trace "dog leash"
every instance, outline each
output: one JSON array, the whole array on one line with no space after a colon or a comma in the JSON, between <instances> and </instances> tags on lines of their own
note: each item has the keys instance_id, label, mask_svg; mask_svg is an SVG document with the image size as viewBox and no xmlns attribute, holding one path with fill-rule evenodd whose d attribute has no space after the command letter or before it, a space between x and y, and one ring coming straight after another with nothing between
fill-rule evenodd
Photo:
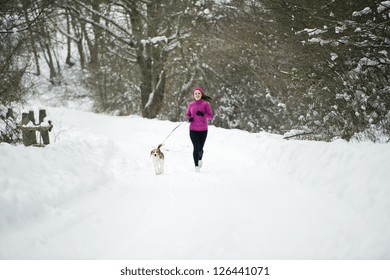
<instances>
[{"instance_id":1,"label":"dog leash","mask_svg":"<svg viewBox=\"0 0 390 280\"><path fill-rule=\"evenodd\" d=\"M165 142L171 135L176 129L184 123L187 121L184 121L182 122L174 128L164 140L161 145L163 145Z\"/></svg>"}]
</instances>

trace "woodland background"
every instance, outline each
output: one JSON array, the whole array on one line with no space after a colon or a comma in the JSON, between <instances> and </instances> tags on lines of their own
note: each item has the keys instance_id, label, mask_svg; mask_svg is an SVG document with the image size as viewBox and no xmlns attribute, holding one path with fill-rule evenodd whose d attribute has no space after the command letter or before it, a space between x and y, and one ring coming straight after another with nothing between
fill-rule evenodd
<instances>
[{"instance_id":1,"label":"woodland background","mask_svg":"<svg viewBox=\"0 0 390 280\"><path fill-rule=\"evenodd\" d=\"M0 0L0 107L4 108L21 104L34 94L40 94L39 85L43 83L49 84L48 90L59 92L58 98L92 98L95 112L122 115L136 114L144 117L182 121L194 86L201 86L213 99L212 106L215 112L213 124L220 127L241 129L252 132L264 131L282 134L288 133L305 134L306 139L330 141L337 139L369 139L373 141L390 140L390 1L366 0L156 0L60 0Z\"/></svg>"}]
</instances>

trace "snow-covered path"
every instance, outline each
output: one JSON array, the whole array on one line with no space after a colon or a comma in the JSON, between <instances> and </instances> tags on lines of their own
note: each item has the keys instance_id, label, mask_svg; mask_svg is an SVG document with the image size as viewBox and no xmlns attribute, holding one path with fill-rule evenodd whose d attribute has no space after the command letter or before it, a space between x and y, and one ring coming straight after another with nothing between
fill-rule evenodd
<instances>
[{"instance_id":1,"label":"snow-covered path","mask_svg":"<svg viewBox=\"0 0 390 280\"><path fill-rule=\"evenodd\" d=\"M162 141L178 123L144 119L137 117L114 117L59 108L49 108L49 112L56 125L55 142L44 149L0 145L0 158L5 159L0 165L0 259L390 259L390 191L388 187L390 164L390 145L368 143L354 144L342 142L326 143L283 140L280 136L222 129L211 126L205 149L205 165L200 174L194 172L187 124L181 125L167 141L163 149L166 156L166 173L160 176L155 176L149 154L150 150Z\"/></svg>"}]
</instances>

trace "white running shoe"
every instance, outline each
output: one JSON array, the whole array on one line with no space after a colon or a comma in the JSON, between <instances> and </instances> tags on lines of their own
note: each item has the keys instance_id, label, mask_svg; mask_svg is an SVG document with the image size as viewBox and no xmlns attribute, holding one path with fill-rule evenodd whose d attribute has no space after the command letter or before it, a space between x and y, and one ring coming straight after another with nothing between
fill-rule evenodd
<instances>
[{"instance_id":1,"label":"white running shoe","mask_svg":"<svg viewBox=\"0 0 390 280\"><path fill-rule=\"evenodd\" d=\"M201 160L198 161L199 168L202 168L203 164L203 161Z\"/></svg>"},{"instance_id":2,"label":"white running shoe","mask_svg":"<svg viewBox=\"0 0 390 280\"><path fill-rule=\"evenodd\" d=\"M198 173L200 172L200 169L197 165L195 168L195 172Z\"/></svg>"}]
</instances>

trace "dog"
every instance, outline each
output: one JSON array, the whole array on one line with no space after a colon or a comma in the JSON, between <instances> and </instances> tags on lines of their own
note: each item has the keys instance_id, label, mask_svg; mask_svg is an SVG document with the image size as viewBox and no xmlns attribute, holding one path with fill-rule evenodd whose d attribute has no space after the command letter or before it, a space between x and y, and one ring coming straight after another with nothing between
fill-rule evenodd
<instances>
[{"instance_id":1,"label":"dog","mask_svg":"<svg viewBox=\"0 0 390 280\"><path fill-rule=\"evenodd\" d=\"M152 157L156 175L159 175L164 173L164 155L161 151L160 149L162 145L163 144L159 144L156 149L153 149L150 154L151 158Z\"/></svg>"}]
</instances>

